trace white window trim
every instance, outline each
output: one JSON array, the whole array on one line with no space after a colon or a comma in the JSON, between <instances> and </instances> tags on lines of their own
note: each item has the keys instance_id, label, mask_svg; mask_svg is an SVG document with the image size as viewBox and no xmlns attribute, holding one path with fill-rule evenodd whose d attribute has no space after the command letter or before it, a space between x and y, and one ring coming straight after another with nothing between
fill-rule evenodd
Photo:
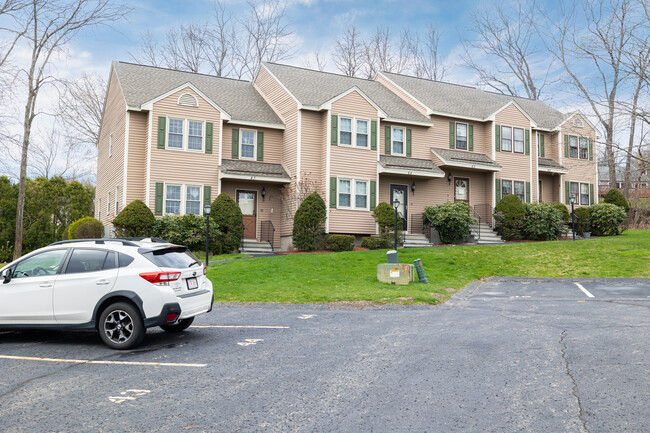
<instances>
[{"instance_id":1,"label":"white window trim","mask_svg":"<svg viewBox=\"0 0 650 433\"><path fill-rule=\"evenodd\" d=\"M510 179L501 179L501 194L502 198L506 196L507 195L514 194L514 181ZM510 194L505 194L504 191L504 184L505 182L509 182L511 186L511 190Z\"/></svg>"},{"instance_id":2,"label":"white window trim","mask_svg":"<svg viewBox=\"0 0 650 433\"><path fill-rule=\"evenodd\" d=\"M407 152L406 147L406 128L400 127L396 127L391 125L391 142L390 140L391 146L391 155L407 156L406 155ZM393 135L393 131L395 130L402 130L402 146L403 152L401 153L396 153L393 146L394 144Z\"/></svg>"},{"instance_id":3,"label":"white window trim","mask_svg":"<svg viewBox=\"0 0 650 433\"><path fill-rule=\"evenodd\" d=\"M512 151L513 153L524 154L525 152L525 129L523 128L516 127L512 127ZM522 132L522 136L521 145L522 143L521 151L517 151L516 149L515 142L519 140L515 140L515 130L521 130Z\"/></svg>"},{"instance_id":4,"label":"white window trim","mask_svg":"<svg viewBox=\"0 0 650 433\"><path fill-rule=\"evenodd\" d=\"M119 212L119 186L118 184L115 188L115 214L116 216Z\"/></svg>"},{"instance_id":5,"label":"white window trim","mask_svg":"<svg viewBox=\"0 0 650 433\"><path fill-rule=\"evenodd\" d=\"M108 154L109 158L112 157L113 149L113 133L110 133L109 138L109 150Z\"/></svg>"},{"instance_id":6,"label":"white window trim","mask_svg":"<svg viewBox=\"0 0 650 433\"><path fill-rule=\"evenodd\" d=\"M513 127L505 125L501 125L500 138L501 143L500 144L500 151L503 152L513 152L514 146L514 134ZM505 128L509 128L511 132L510 137L510 149L508 150L504 150L503 141L504 143L504 138L503 129Z\"/></svg>"},{"instance_id":7,"label":"white window trim","mask_svg":"<svg viewBox=\"0 0 650 433\"><path fill-rule=\"evenodd\" d=\"M513 180L512 183L512 194L516 195L515 183L519 183L523 184L523 189L522 196L523 194L523 199L521 199L522 203L526 203L526 183L525 181L517 180Z\"/></svg>"},{"instance_id":8,"label":"white window trim","mask_svg":"<svg viewBox=\"0 0 650 433\"><path fill-rule=\"evenodd\" d=\"M257 130L251 129L241 128L239 134L239 159L255 161L257 160L257 148L258 142L257 137L258 135ZM242 140L244 131L253 133L253 144L254 148L252 157L244 157L242 149L243 149L243 144Z\"/></svg>"},{"instance_id":9,"label":"white window trim","mask_svg":"<svg viewBox=\"0 0 650 433\"><path fill-rule=\"evenodd\" d=\"M541 157L541 141L540 136L541 138L541 133L537 132L536 135L537 157Z\"/></svg>"},{"instance_id":10,"label":"white window trim","mask_svg":"<svg viewBox=\"0 0 650 433\"><path fill-rule=\"evenodd\" d=\"M578 181L579 186L578 187L578 201L575 205L586 206L590 206L591 200L591 196L589 183L579 182ZM582 196L582 185L586 185L587 193L587 202L586 204L582 204L581 200Z\"/></svg>"},{"instance_id":11,"label":"white window trim","mask_svg":"<svg viewBox=\"0 0 650 433\"><path fill-rule=\"evenodd\" d=\"M369 211L370 201L370 179L364 179L348 177L337 177L337 209L346 210ZM339 200L341 192L340 191L340 181L350 181L350 206L348 207L340 205ZM356 207L356 182L361 182L366 183L366 207Z\"/></svg>"},{"instance_id":12,"label":"white window trim","mask_svg":"<svg viewBox=\"0 0 650 433\"><path fill-rule=\"evenodd\" d=\"M568 135L569 153L568 158L575 159L580 159L579 157L580 151L579 142L580 136L578 135ZM572 137L576 139L576 149L577 151L576 156L571 156L571 150L572 148L571 143L571 139Z\"/></svg>"},{"instance_id":13,"label":"white window trim","mask_svg":"<svg viewBox=\"0 0 650 433\"><path fill-rule=\"evenodd\" d=\"M197 153L205 153L206 131L206 121L192 118L184 118L173 116L166 116L165 141L165 150L182 151ZM177 120L182 122L182 147L178 148L169 146L169 132L170 120ZM202 123L202 132L201 149L189 149L188 145L189 141L189 123L191 122Z\"/></svg>"},{"instance_id":14,"label":"white window trim","mask_svg":"<svg viewBox=\"0 0 650 433\"><path fill-rule=\"evenodd\" d=\"M371 149L371 120L366 118L347 115L343 114L339 114L337 122L337 142L339 146L352 148L351 147L360 149L369 150ZM363 121L367 123L367 130L366 135L367 137L366 146L358 146L357 141L357 121ZM344 119L349 119L351 122L351 144L342 144L341 138L341 134L343 131L341 127L342 121Z\"/></svg>"},{"instance_id":15,"label":"white window trim","mask_svg":"<svg viewBox=\"0 0 650 433\"><path fill-rule=\"evenodd\" d=\"M107 195L107 216L110 215L111 202L111 198L110 194L112 193L108 192Z\"/></svg>"},{"instance_id":16,"label":"white window trim","mask_svg":"<svg viewBox=\"0 0 650 433\"><path fill-rule=\"evenodd\" d=\"M587 137L582 136L578 136L578 159L584 160L588 160L589 158L589 138ZM584 159L581 155L581 149L582 151L581 143L584 139L586 146L585 145L586 152L586 156Z\"/></svg>"},{"instance_id":17,"label":"white window trim","mask_svg":"<svg viewBox=\"0 0 650 433\"><path fill-rule=\"evenodd\" d=\"M163 216L168 215L174 215L181 216L186 214L187 188L190 187L200 187L199 198L199 216L201 216L204 204L203 202L204 200L203 193L204 195L204 185L198 184L185 184L172 182L168 183L165 181L163 191ZM167 193L167 186L180 186L180 201L179 212L178 214L166 212Z\"/></svg>"},{"instance_id":18,"label":"white window trim","mask_svg":"<svg viewBox=\"0 0 650 433\"><path fill-rule=\"evenodd\" d=\"M469 150L469 124L467 123L460 122L456 122L455 141L455 149L460 150ZM465 148L459 148L458 145L458 125L465 125L466 130L465 141Z\"/></svg>"}]
</instances>

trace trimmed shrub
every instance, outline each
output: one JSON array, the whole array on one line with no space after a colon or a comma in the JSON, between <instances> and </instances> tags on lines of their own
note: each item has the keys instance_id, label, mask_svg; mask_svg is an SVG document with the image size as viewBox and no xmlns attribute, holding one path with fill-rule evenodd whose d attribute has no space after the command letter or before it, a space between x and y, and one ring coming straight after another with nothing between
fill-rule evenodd
<instances>
[{"instance_id":1,"label":"trimmed shrub","mask_svg":"<svg viewBox=\"0 0 650 433\"><path fill-rule=\"evenodd\" d=\"M159 238L163 239L175 244L187 246L191 251L204 251L205 247L206 218L195 214L187 214L182 216L174 215L167 215L161 218L156 219L153 229L153 236ZM220 233L213 223L210 226L210 251L214 251L217 247L216 244L220 238Z\"/></svg>"},{"instance_id":2,"label":"trimmed shrub","mask_svg":"<svg viewBox=\"0 0 650 433\"><path fill-rule=\"evenodd\" d=\"M576 209L575 210L575 221L576 233L581 235L585 232L591 232L591 212L589 207L581 207Z\"/></svg>"},{"instance_id":3,"label":"trimmed shrub","mask_svg":"<svg viewBox=\"0 0 650 433\"><path fill-rule=\"evenodd\" d=\"M623 208L627 214L630 208L628 200L625 197L619 190L615 189L611 189L604 195L604 202L607 203L616 205Z\"/></svg>"},{"instance_id":4,"label":"trimmed shrub","mask_svg":"<svg viewBox=\"0 0 650 433\"><path fill-rule=\"evenodd\" d=\"M102 238L104 234L104 226L100 221L92 217L84 217L72 223L68 228L68 239L95 239Z\"/></svg>"},{"instance_id":5,"label":"trimmed shrub","mask_svg":"<svg viewBox=\"0 0 650 433\"><path fill-rule=\"evenodd\" d=\"M495 228L498 234L504 239L508 241L521 239L523 234L523 224L526 213L524 206L520 199L515 194L505 195L497 204L494 211L495 224Z\"/></svg>"},{"instance_id":6,"label":"trimmed shrub","mask_svg":"<svg viewBox=\"0 0 650 433\"><path fill-rule=\"evenodd\" d=\"M116 237L148 237L152 235L153 226L155 222L155 217L151 210L140 200L134 200L121 211L112 222L115 229L115 233Z\"/></svg>"},{"instance_id":7,"label":"trimmed shrub","mask_svg":"<svg viewBox=\"0 0 650 433\"><path fill-rule=\"evenodd\" d=\"M387 245L391 245L394 238L395 220L395 209L388 203L384 202L380 202L373 211L373 217L378 225L380 237L385 241ZM398 238L401 238L402 228L403 223L401 218L398 218L397 225L397 234Z\"/></svg>"},{"instance_id":8,"label":"trimmed shrub","mask_svg":"<svg viewBox=\"0 0 650 433\"><path fill-rule=\"evenodd\" d=\"M476 219L470 215L471 208L464 202L458 202L454 203L449 202L434 206L428 206L424 208L425 221L429 222L438 232L443 243L449 244L462 241L470 235L470 226L476 223Z\"/></svg>"},{"instance_id":9,"label":"trimmed shrub","mask_svg":"<svg viewBox=\"0 0 650 433\"><path fill-rule=\"evenodd\" d=\"M292 237L294 247L300 250L309 251L322 248L324 244L324 226L326 218L326 204L317 192L313 192L303 200L295 214L293 226Z\"/></svg>"},{"instance_id":10,"label":"trimmed shrub","mask_svg":"<svg viewBox=\"0 0 650 433\"><path fill-rule=\"evenodd\" d=\"M561 213L551 203L526 203L524 206L526 214L523 224L523 232L525 239L546 241L551 240L557 240L561 233L564 225Z\"/></svg>"},{"instance_id":11,"label":"trimmed shrub","mask_svg":"<svg viewBox=\"0 0 650 433\"><path fill-rule=\"evenodd\" d=\"M608 236L617 235L622 232L621 226L626 220L627 216L623 207L608 203L599 203L591 206L590 209L592 228L592 233L597 236Z\"/></svg>"},{"instance_id":12,"label":"trimmed shrub","mask_svg":"<svg viewBox=\"0 0 650 433\"><path fill-rule=\"evenodd\" d=\"M555 202L556 203L551 203L553 207L561 213L562 219L565 224L569 224L571 221L571 215L569 211L567 206L563 203Z\"/></svg>"},{"instance_id":13,"label":"trimmed shrub","mask_svg":"<svg viewBox=\"0 0 650 433\"><path fill-rule=\"evenodd\" d=\"M346 251L352 251L354 246L355 237L353 235L335 234L329 234L326 238L328 248L335 252Z\"/></svg>"},{"instance_id":14,"label":"trimmed shrub","mask_svg":"<svg viewBox=\"0 0 650 433\"><path fill-rule=\"evenodd\" d=\"M214 245L213 253L218 254L227 254L239 249L241 243L243 232L243 216L240 208L234 200L226 193L221 193L213 202L211 206L212 210L210 216L215 229L219 234L217 241Z\"/></svg>"},{"instance_id":15,"label":"trimmed shrub","mask_svg":"<svg viewBox=\"0 0 650 433\"><path fill-rule=\"evenodd\" d=\"M362 240L361 246L372 250L379 249L384 249L389 248L387 241L383 238L363 237Z\"/></svg>"}]
</instances>

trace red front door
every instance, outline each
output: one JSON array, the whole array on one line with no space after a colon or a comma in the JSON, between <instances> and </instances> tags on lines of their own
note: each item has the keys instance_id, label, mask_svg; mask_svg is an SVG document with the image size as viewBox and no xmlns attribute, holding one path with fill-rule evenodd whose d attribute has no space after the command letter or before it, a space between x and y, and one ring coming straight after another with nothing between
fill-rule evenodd
<instances>
[{"instance_id":1,"label":"red front door","mask_svg":"<svg viewBox=\"0 0 650 433\"><path fill-rule=\"evenodd\" d=\"M256 239L256 216L257 204L256 200L257 195L257 191L247 191L237 190L237 202L242 212L243 218L243 238L248 239Z\"/></svg>"}]
</instances>

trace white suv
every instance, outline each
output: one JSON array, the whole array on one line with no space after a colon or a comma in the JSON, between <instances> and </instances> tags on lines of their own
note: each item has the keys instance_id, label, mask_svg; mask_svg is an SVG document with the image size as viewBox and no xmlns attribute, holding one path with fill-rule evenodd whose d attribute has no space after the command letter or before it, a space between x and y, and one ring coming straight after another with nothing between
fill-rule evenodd
<instances>
[{"instance_id":1,"label":"white suv","mask_svg":"<svg viewBox=\"0 0 650 433\"><path fill-rule=\"evenodd\" d=\"M206 268L187 248L156 239L107 239L62 241L37 250L7 265L0 270L0 329L26 329L43 328L66 329L97 329L104 343L114 349L129 349L140 343L145 336L146 328L158 326L169 332L181 332L191 325L196 315L211 311L213 302L213 285L206 276Z\"/></svg>"}]
</instances>

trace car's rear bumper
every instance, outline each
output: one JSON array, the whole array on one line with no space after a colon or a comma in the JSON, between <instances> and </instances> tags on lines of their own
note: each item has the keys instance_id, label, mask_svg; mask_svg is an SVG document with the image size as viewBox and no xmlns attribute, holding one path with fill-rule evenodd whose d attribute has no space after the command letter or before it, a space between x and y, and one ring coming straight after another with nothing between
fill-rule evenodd
<instances>
[{"instance_id":1,"label":"car's rear bumper","mask_svg":"<svg viewBox=\"0 0 650 433\"><path fill-rule=\"evenodd\" d=\"M179 301L182 311L179 319L185 319L196 316L196 315L208 312L212 309L213 297L213 291L205 289L194 293L191 292L179 297Z\"/></svg>"}]
</instances>

